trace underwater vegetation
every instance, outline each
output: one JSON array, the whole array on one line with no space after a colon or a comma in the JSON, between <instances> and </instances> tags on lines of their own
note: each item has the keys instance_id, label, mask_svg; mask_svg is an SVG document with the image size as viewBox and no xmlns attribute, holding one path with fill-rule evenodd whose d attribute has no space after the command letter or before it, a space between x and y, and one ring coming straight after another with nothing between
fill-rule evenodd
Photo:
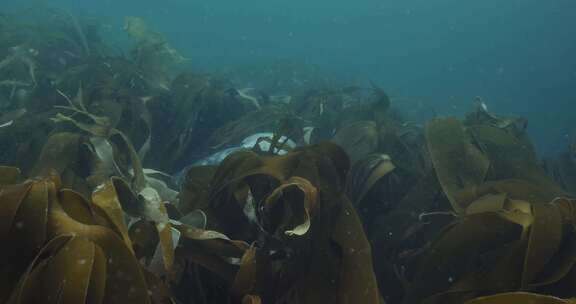
<instances>
[{"instance_id":1,"label":"underwater vegetation","mask_svg":"<svg viewBox=\"0 0 576 304\"><path fill-rule=\"evenodd\" d=\"M275 64L263 84L190 70L176 73L171 68L185 60L162 36L137 17L126 17L124 30L134 41L133 50L122 54L106 44L94 27L64 12L37 23L27 23L9 15L0 15L0 259L0 303L281 303L285 304L314 303L456 303L479 304L520 303L576 303L576 135L563 154L540 162L527 135L526 119L492 114L478 97L465 117L438 117L422 123L405 121L385 91L375 83L364 86L335 84L322 79L294 86L294 78L314 79L314 75L300 76L290 68Z\"/></svg>"}]
</instances>

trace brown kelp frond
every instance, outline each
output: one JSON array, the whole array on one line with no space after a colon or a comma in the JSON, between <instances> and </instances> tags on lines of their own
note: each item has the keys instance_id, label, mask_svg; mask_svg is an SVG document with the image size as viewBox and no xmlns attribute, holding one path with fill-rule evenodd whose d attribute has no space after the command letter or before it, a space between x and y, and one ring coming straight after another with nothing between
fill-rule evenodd
<instances>
[{"instance_id":1,"label":"brown kelp frond","mask_svg":"<svg viewBox=\"0 0 576 304\"><path fill-rule=\"evenodd\" d=\"M385 154L373 154L363 158L362 160L353 165L347 181L347 193L354 205L359 205L363 199L379 180L391 172L396 168L389 156Z\"/></svg>"},{"instance_id":2,"label":"brown kelp frond","mask_svg":"<svg viewBox=\"0 0 576 304\"><path fill-rule=\"evenodd\" d=\"M3 205L18 212L8 213L4 209L1 214L8 223L2 237L3 242L12 240L8 249L3 251L3 258L9 259L17 256L18 266L2 276L3 281L10 275L14 284L12 288L4 289L0 297L13 303L34 303L48 299L60 298L70 302L120 303L126 301L138 301L142 303L150 303L147 287L139 265L130 248L108 224L92 210L91 204L78 194L70 190L61 189L59 180L55 176L50 179L42 179L9 186L13 195L2 197Z\"/></svg>"},{"instance_id":3,"label":"brown kelp frond","mask_svg":"<svg viewBox=\"0 0 576 304\"><path fill-rule=\"evenodd\" d=\"M53 121L57 123L70 123L87 134L93 155L104 165L109 168L119 169L119 168L112 155L111 146L126 152L124 154L129 156L133 177L132 182L135 189L139 191L146 187L146 181L138 154L128 137L121 131L115 128L108 117L94 115L87 111L82 99L82 89L79 89L77 96L73 100L64 95L70 106L58 106L57 108L71 112L70 116L58 112ZM117 139L117 144L113 145L111 140ZM74 117L79 115L83 120Z\"/></svg>"},{"instance_id":4,"label":"brown kelp frond","mask_svg":"<svg viewBox=\"0 0 576 304\"><path fill-rule=\"evenodd\" d=\"M132 59L135 63L143 72L146 78L154 85L160 88L168 90L168 85L167 72L166 68L171 65L179 63L186 59L169 45L161 34L150 29L148 27L142 18L131 16L125 17L124 30L131 36L137 40L137 44L132 53Z\"/></svg>"},{"instance_id":5,"label":"brown kelp frond","mask_svg":"<svg viewBox=\"0 0 576 304\"><path fill-rule=\"evenodd\" d=\"M332 299L337 303L356 300L366 303L378 303L376 285L371 268L370 250L354 210L342 191L349 164L344 152L333 144L325 143L320 145L295 150L283 156L259 156L251 152L243 152L232 155L224 161L214 176L211 194L213 205L207 210L207 214L213 214L214 225L228 234L258 240L259 245L248 250L244 255L233 288L234 293L242 296L257 295L264 301L274 302L286 297L288 292L298 294L300 303L313 303L319 299ZM269 281L282 273L285 280ZM338 248L328 249L332 241ZM232 227L247 227L241 231ZM307 270L298 265L308 265ZM280 263L278 269L272 265ZM334 285L328 284L333 279Z\"/></svg>"}]
</instances>

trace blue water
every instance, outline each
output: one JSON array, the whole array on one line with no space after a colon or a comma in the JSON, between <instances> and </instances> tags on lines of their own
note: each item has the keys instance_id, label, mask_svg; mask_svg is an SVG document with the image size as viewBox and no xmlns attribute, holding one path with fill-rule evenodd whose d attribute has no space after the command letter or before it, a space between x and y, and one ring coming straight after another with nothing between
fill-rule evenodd
<instances>
[{"instance_id":1,"label":"blue water","mask_svg":"<svg viewBox=\"0 0 576 304\"><path fill-rule=\"evenodd\" d=\"M143 17L150 26L164 34L173 46L190 59L190 64L197 68L216 70L277 59L295 60L317 65L333 74L358 79L372 79L393 95L408 100L417 100L441 115L461 115L469 109L474 96L482 96L491 110L498 113L523 115L529 119L529 130L542 154L553 153L563 148L570 125L576 125L576 17L576 0L512 0L508 1L416 0L409 1L363 0L352 1L336 0L247 0L175 0L157 1L113 0L91 1L85 0L35 1L11 0L11 6L51 6L64 8L76 14L93 18L102 24L102 33L116 45L129 45L129 38L121 29L124 15Z\"/></svg>"}]
</instances>

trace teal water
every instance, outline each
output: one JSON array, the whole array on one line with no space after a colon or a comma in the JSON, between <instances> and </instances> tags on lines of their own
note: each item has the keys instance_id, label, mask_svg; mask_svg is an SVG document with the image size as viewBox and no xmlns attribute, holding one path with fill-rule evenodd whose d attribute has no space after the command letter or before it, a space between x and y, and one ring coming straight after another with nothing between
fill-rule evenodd
<instances>
[{"instance_id":1,"label":"teal water","mask_svg":"<svg viewBox=\"0 0 576 304\"><path fill-rule=\"evenodd\" d=\"M142 16L149 25L165 35L172 45L188 58L190 65L210 71L216 71L281 59L317 65L335 77L375 81L398 99L397 106L402 108L401 100L411 100L405 107L410 108L415 102L442 115L461 114L469 110L474 96L482 96L492 112L526 116L529 120L529 130L542 154L552 153L564 147L566 136L576 120L576 38L574 34L576 2L571 0L526 0L498 1L416 0L412 1L362 0L358 1L328 0L302 1L267 0L235 1L230 0L104 1L59 0L49 1L4 0L5 5L23 9L49 7L63 8L99 23L104 36L118 46L129 45L129 39L122 29L123 16Z\"/></svg>"}]
</instances>

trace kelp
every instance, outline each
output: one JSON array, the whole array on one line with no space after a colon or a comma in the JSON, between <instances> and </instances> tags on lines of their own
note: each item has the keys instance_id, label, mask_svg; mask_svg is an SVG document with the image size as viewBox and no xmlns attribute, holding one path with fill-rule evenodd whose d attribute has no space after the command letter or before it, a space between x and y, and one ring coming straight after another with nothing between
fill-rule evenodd
<instances>
[{"instance_id":1,"label":"kelp","mask_svg":"<svg viewBox=\"0 0 576 304\"><path fill-rule=\"evenodd\" d=\"M99 26L94 20L90 20L86 18L81 18L64 9L56 8L47 8L51 15L46 22L43 29L39 29L50 39L63 45L67 48L71 60L88 58L93 56L98 57L104 55L109 51L109 47L105 45L95 32Z\"/></svg>"},{"instance_id":2,"label":"kelp","mask_svg":"<svg viewBox=\"0 0 576 304\"><path fill-rule=\"evenodd\" d=\"M490 124L476 124L465 126L455 119L437 119L429 123L426 130L428 146L437 177L457 216L453 222L444 229L421 255L414 269L414 277L410 279L409 293L403 303L460 303L475 296L518 290L551 291L563 280L571 280L570 271L572 264L563 260L561 252L571 251L573 238L569 228L573 225L573 201L557 198L567 195L544 174L529 146L523 144L516 134Z\"/></svg>"},{"instance_id":3,"label":"kelp","mask_svg":"<svg viewBox=\"0 0 576 304\"><path fill-rule=\"evenodd\" d=\"M216 129L208 140L210 147L214 149L218 149L229 145L239 141L252 134L264 131L274 131L278 126L278 122L287 116L286 107L278 106L268 106L255 111L244 114L238 119L229 122Z\"/></svg>"},{"instance_id":4,"label":"kelp","mask_svg":"<svg viewBox=\"0 0 576 304\"><path fill-rule=\"evenodd\" d=\"M298 283L294 287L303 303L316 301L319 295L308 286L322 286L324 297L342 289L337 297L343 299L365 299L369 304L378 301L376 284L373 278L369 245L363 234L361 226L348 200L343 196L344 182L348 165L344 152L331 144L324 144L317 147L292 152L284 156L259 156L255 154L235 155L221 166L214 176L209 198L211 203L206 207L209 226L221 221L224 193L233 190L233 197L248 199L244 204L255 204L249 197L264 198L262 209L254 205L257 215L252 219L262 231L246 240L260 239L264 242L253 249L263 256L259 261L268 273L251 279L254 291L236 287L240 269L229 259L241 259L249 246L241 241L232 241L224 234L190 226L169 218L164 205L150 188L144 188L137 193L121 178L114 177L97 188L89 202L79 194L65 189L53 199L49 194L58 191L62 182L56 178L32 184L32 188L43 186L48 201L33 198L34 202L43 203L45 214L37 214L48 220L29 219L34 225L22 224L39 237L29 248L28 267L20 269L21 278L17 286L12 287L11 298L14 303L34 302L41 297L55 297L51 290L45 290L42 282L50 279L66 298L77 300L84 295L90 301L113 302L131 300L111 296L120 290L107 286L107 268L92 272L90 265L105 265L108 258L116 259L119 254L122 261L131 255L132 266L124 266L130 280L138 278L137 286L128 294L144 304L151 300L149 293L140 293L155 276L177 279L182 270L174 269L177 260L198 264L230 283L242 298L258 300L286 296L279 290L261 289L260 283L268 287L270 274L283 286L294 284L292 280L284 282L283 272L300 263L307 264L307 256L311 256L315 262L314 268L327 270L341 263L340 274L337 270L331 280L317 277L302 285ZM242 178L242 184L226 182L242 171L226 169L231 163L251 163L260 158L266 163L284 166L284 170L276 172L272 166L255 167ZM269 192L262 192L260 169L283 182ZM330 248L330 238L342 249L332 253L328 265L323 262L324 258L315 254L321 247ZM57 284L76 276L80 277L70 289L60 289ZM284 258L266 257L277 248L288 255ZM334 219L322 219L327 207L334 210ZM69 164L45 161L45 165L49 163L61 171ZM112 241L96 232L105 228L114 237ZM70 268L69 261L78 261L87 267ZM93 125L76 123L86 131L93 130ZM24 195L30 186L24 185L15 195ZM98 277L99 287L93 286L91 272ZM271 262L286 264L274 272ZM358 286L354 284L367 281L370 292L365 294L366 285ZM78 147L78 142L73 141L61 147ZM75 293L74 290L93 290L97 293ZM116 282L117 288L129 289L123 282ZM284 171L294 165L294 175ZM330 222L339 223L336 228L330 229ZM75 253L71 256L65 248L72 248ZM70 237L66 229L72 229L74 236ZM294 278L305 275L297 271ZM70 136L78 141L81 135ZM247 216L243 211L235 216ZM321 190L325 199L319 200ZM42 290L30 294L28 290ZM307 159L317 159L315 164ZM81 228L87 225L94 228Z\"/></svg>"},{"instance_id":5,"label":"kelp","mask_svg":"<svg viewBox=\"0 0 576 304\"><path fill-rule=\"evenodd\" d=\"M161 34L150 29L141 18L127 17L125 31L137 42L131 53L119 54L106 47L90 23L59 11L51 22L27 25L0 16L0 132L0 240L2 244L0 274L0 302L17 303L60 302L121 303L382 303L505 303L509 302L568 303L574 298L575 254L573 180L576 157L574 145L542 166L527 135L525 118L491 114L481 98L476 98L474 109L462 119L440 117L423 124L404 120L384 89L377 86L341 85L297 67L292 63L281 63L251 79L231 73L229 78L191 71L172 76L170 66L183 60ZM214 166L190 166L200 158L237 145L249 137L255 145L239 149ZM175 183L169 173L183 171L182 177Z\"/></svg>"},{"instance_id":6,"label":"kelp","mask_svg":"<svg viewBox=\"0 0 576 304\"><path fill-rule=\"evenodd\" d=\"M349 164L344 152L332 144L325 143L294 151L282 156L259 156L251 152L236 153L226 159L215 174L210 196L219 215L228 214L225 218L217 217L220 229L231 235L251 235L250 225L256 225L261 232L252 237L262 242L259 247L246 252L238 274L253 283L234 287L236 293L244 295L259 295L264 302L280 301L291 293L298 294L286 303L314 303L321 299L330 299L337 302L358 301L365 303L375 303L379 301L371 264L370 248L359 221L349 201L343 194L345 179ZM254 205L251 209L256 211L255 218L244 214L248 204ZM242 231L231 231L231 223L248 227ZM336 243L339 249L328 250L330 242ZM241 274L255 271L251 276ZM247 270L254 267L262 270Z\"/></svg>"},{"instance_id":7,"label":"kelp","mask_svg":"<svg viewBox=\"0 0 576 304\"><path fill-rule=\"evenodd\" d=\"M0 163L19 167L27 177L35 163L27 157L22 157L25 155L34 158L39 155L49 135L53 128L48 116L44 115L30 113L30 111L25 111L17 119L13 119L11 124L0 129L0 145L3 147L0 150Z\"/></svg>"},{"instance_id":8,"label":"kelp","mask_svg":"<svg viewBox=\"0 0 576 304\"><path fill-rule=\"evenodd\" d=\"M174 64L179 63L185 60L176 50L169 46L163 36L159 33L149 29L142 18L131 16L125 18L124 30L131 36L137 40L137 45L132 54L132 58L136 64L143 72L146 78L149 79L151 85L167 90L169 84L167 67Z\"/></svg>"},{"instance_id":9,"label":"kelp","mask_svg":"<svg viewBox=\"0 0 576 304\"><path fill-rule=\"evenodd\" d=\"M479 142L480 148L492 161L492 168L490 175L490 179L522 179L528 182L535 184L543 190L551 192L545 201L549 201L555 197L567 194L550 178L547 175L540 165L529 143L525 143L521 140L498 128L484 126L479 127L471 127L470 130L475 140Z\"/></svg>"},{"instance_id":10,"label":"kelp","mask_svg":"<svg viewBox=\"0 0 576 304\"><path fill-rule=\"evenodd\" d=\"M426 130L426 137L431 158L438 178L455 211L460 212L465 209L474 197L476 188L485 180L489 166L489 161L485 156L481 154L480 150L471 143L465 132L463 127L459 121L455 119L438 119L428 123Z\"/></svg>"},{"instance_id":11,"label":"kelp","mask_svg":"<svg viewBox=\"0 0 576 304\"><path fill-rule=\"evenodd\" d=\"M155 211L146 208L120 179L112 179L95 192L90 200L71 190L62 188L58 176L54 173L49 177L16 184L16 175L10 181L6 174L5 183L0 189L1 213L3 220L0 229L0 239L10 245L2 251L2 259L12 261L11 267L3 266L0 273L0 279L4 283L0 292L0 299L9 303L36 303L43 300L100 303L124 303L131 300L140 303L166 303L166 295L171 296L164 285L168 282L159 279L163 272L157 270L153 273L144 267L153 267L154 259L145 264L138 262L137 257L143 257L145 251L159 247L165 267L164 273L170 274L176 256L194 261L210 268L214 265L228 265L224 258L219 264L210 261L219 256L240 258L247 247L243 242L230 241L225 235L188 226L176 222L172 225L155 215ZM143 222L149 221L156 224L157 231L145 232L142 225L136 225L130 234L125 217L127 213ZM176 231L182 237L165 239L164 232ZM148 242L142 241L150 235L158 235L157 241ZM2 168L3 173L18 172L13 168ZM154 293L163 289L164 297ZM174 242L180 249L176 251L176 246L169 242Z\"/></svg>"},{"instance_id":12,"label":"kelp","mask_svg":"<svg viewBox=\"0 0 576 304\"><path fill-rule=\"evenodd\" d=\"M229 82L209 75L190 73L186 72L176 77L173 82L171 95L153 99L149 104L153 132L151 145L152 153L157 157L152 160L158 163L163 170L173 171L188 165L193 158L189 155L197 155L203 151L219 148L230 142L226 135L228 131L244 134L242 130L253 130L250 125L258 122L263 115L271 112L260 113L253 108L244 104ZM165 132L174 133L172 137L164 136ZM166 117L173 118L167 121ZM212 119L203 119L208 116Z\"/></svg>"},{"instance_id":13,"label":"kelp","mask_svg":"<svg viewBox=\"0 0 576 304\"><path fill-rule=\"evenodd\" d=\"M427 129L427 140L429 149L436 172L446 194L450 200L456 212L461 212L478 194L479 189L486 187L499 188L499 191L506 191L517 198L521 198L536 202L543 203L560 196L566 196L565 192L548 177L538 162L530 146L522 143L517 137L499 128L485 125L471 126L465 129L461 123L454 119L442 119L429 122ZM530 192L526 192L527 183L532 188Z\"/></svg>"},{"instance_id":14,"label":"kelp","mask_svg":"<svg viewBox=\"0 0 576 304\"><path fill-rule=\"evenodd\" d=\"M353 164L370 154L375 152L378 146L378 132L376 124L370 121L359 121L346 126L337 131L333 139L334 143L335 142L344 148L351 159Z\"/></svg>"},{"instance_id":15,"label":"kelp","mask_svg":"<svg viewBox=\"0 0 576 304\"><path fill-rule=\"evenodd\" d=\"M20 194L16 196L3 196L2 201L4 206L14 211L7 213L5 208L1 213L7 225L2 230L2 241L12 245L3 251L3 260L15 259L21 266L3 274L2 279L12 277L11 281L17 285L5 290L1 297L11 303L33 303L50 299L59 299L75 302L93 301L97 302L120 303L127 301L138 301L142 303L149 303L147 289L136 259L131 255L131 251L114 231L100 217L96 216L88 203L80 196L70 190L60 189L60 182L57 177L9 186ZM70 281L74 284L63 284Z\"/></svg>"},{"instance_id":16,"label":"kelp","mask_svg":"<svg viewBox=\"0 0 576 304\"><path fill-rule=\"evenodd\" d=\"M351 200L355 205L359 205L363 199L379 180L395 169L395 166L389 156L384 154L373 154L366 157L361 161L352 166L350 175L348 176L347 187L347 193Z\"/></svg>"},{"instance_id":17,"label":"kelp","mask_svg":"<svg viewBox=\"0 0 576 304\"><path fill-rule=\"evenodd\" d=\"M527 126L527 119L520 117L510 117L500 116L489 112L485 103L481 97L476 97L474 101L474 109L466 117L464 121L466 125L485 125L495 127L499 129L504 130L517 137L521 137L524 142L527 143L527 139L525 133Z\"/></svg>"},{"instance_id":18,"label":"kelp","mask_svg":"<svg viewBox=\"0 0 576 304\"><path fill-rule=\"evenodd\" d=\"M431 162L428 173L421 175L412 175L406 166L399 166L383 180L374 194L365 198L361 208L367 231L375 247L377 276L386 300L408 303L460 303L478 296L510 291L527 290L571 297L571 293L563 289L571 279L571 264L561 256L570 256L573 235L565 232L571 227L572 201L556 198L569 196L549 178L542 169L522 129L510 129L491 120L471 120L471 116L463 123L453 118L436 119L428 123L425 129L426 151L410 157L415 161L424 156L423 163ZM372 164L369 157L354 166L350 176L348 189L354 189L354 182L358 182L357 190L366 185ZM414 186L394 191L394 196L382 189L395 186L397 179L413 182ZM358 196L359 190L348 192L353 197ZM374 210L382 215L373 215ZM392 155L392 160L396 166L396 160Z\"/></svg>"},{"instance_id":19,"label":"kelp","mask_svg":"<svg viewBox=\"0 0 576 304\"><path fill-rule=\"evenodd\" d=\"M339 113L330 120L321 119L308 137L311 143L318 141L322 137L332 139L345 149L355 163L371 153L381 153L389 155L394 160L396 165L414 176L420 176L430 169L430 162L424 142L424 132L422 127L416 124L403 122L392 107L390 99L384 90L372 83L372 87L367 89L360 87L353 89L351 93L347 90L340 93L339 98L344 99L351 94L355 94L357 100L349 104L347 102L341 103L335 102L330 104L330 110ZM362 94L369 91L370 95Z\"/></svg>"}]
</instances>

